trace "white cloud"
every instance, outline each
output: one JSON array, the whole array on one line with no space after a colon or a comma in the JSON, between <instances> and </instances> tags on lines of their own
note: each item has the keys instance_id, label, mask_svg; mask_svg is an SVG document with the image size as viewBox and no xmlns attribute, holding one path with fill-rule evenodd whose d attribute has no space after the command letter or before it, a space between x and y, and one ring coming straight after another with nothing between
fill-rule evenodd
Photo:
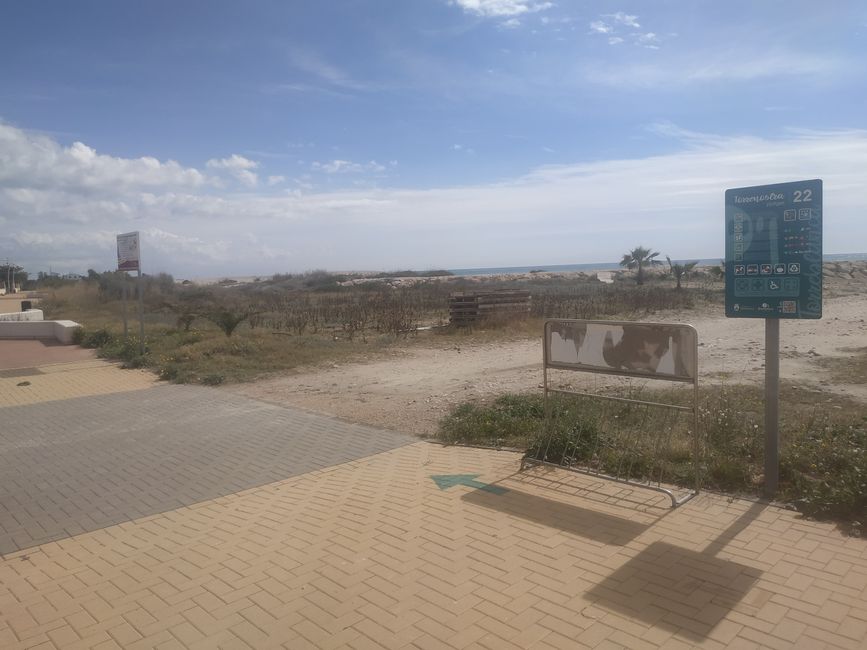
<instances>
[{"instance_id":1,"label":"white cloud","mask_svg":"<svg viewBox=\"0 0 867 650\"><path fill-rule=\"evenodd\" d=\"M228 172L240 182L249 187L255 187L258 183L258 178L257 173L250 171L259 167L259 163L236 154L232 154L229 158L217 159L211 159L207 161L206 166L211 169L224 170Z\"/></svg>"},{"instance_id":2,"label":"white cloud","mask_svg":"<svg viewBox=\"0 0 867 650\"><path fill-rule=\"evenodd\" d=\"M840 62L836 57L783 50L767 50L746 52L741 49L735 52L726 51L718 53L714 56L698 57L702 63L692 65L688 79L701 81L705 80L726 79L749 80L776 76L827 75L840 69Z\"/></svg>"},{"instance_id":3,"label":"white cloud","mask_svg":"<svg viewBox=\"0 0 867 650\"><path fill-rule=\"evenodd\" d=\"M590 23L590 28L592 33L603 34L609 34L613 32L612 27L602 21L594 21Z\"/></svg>"},{"instance_id":4,"label":"white cloud","mask_svg":"<svg viewBox=\"0 0 867 650\"><path fill-rule=\"evenodd\" d=\"M474 149L461 144L452 144L452 150L461 152L468 155L473 155L476 153Z\"/></svg>"},{"instance_id":5,"label":"white cloud","mask_svg":"<svg viewBox=\"0 0 867 650\"><path fill-rule=\"evenodd\" d=\"M312 77L329 85L346 90L357 91L364 91L373 89L372 85L354 79L342 69L326 61L318 54L311 50L299 48L293 48L289 53L290 64L298 70ZM302 83L274 84L274 90L292 90L302 92L316 91L321 92L330 92L320 87Z\"/></svg>"},{"instance_id":6,"label":"white cloud","mask_svg":"<svg viewBox=\"0 0 867 650\"><path fill-rule=\"evenodd\" d=\"M237 154L232 154L229 158L217 159L209 159L206 164L207 168L233 170L248 170L258 168L259 164L258 162L251 160Z\"/></svg>"},{"instance_id":7,"label":"white cloud","mask_svg":"<svg viewBox=\"0 0 867 650\"><path fill-rule=\"evenodd\" d=\"M262 93L273 94L317 94L337 98L346 98L350 96L347 92L317 85L305 83L293 82L295 83L272 83L266 84L261 87Z\"/></svg>"},{"instance_id":8,"label":"white cloud","mask_svg":"<svg viewBox=\"0 0 867 650\"><path fill-rule=\"evenodd\" d=\"M603 14L600 19L590 23L590 34L608 35L608 45L617 45L623 43L628 37L632 43L651 49L659 49L660 37L652 32L636 32L640 27L637 16L620 11L610 14Z\"/></svg>"},{"instance_id":9,"label":"white cloud","mask_svg":"<svg viewBox=\"0 0 867 650\"><path fill-rule=\"evenodd\" d=\"M655 33L651 32L646 32L648 33L641 34L637 36L637 43L651 49L658 49L659 37Z\"/></svg>"},{"instance_id":10,"label":"white cloud","mask_svg":"<svg viewBox=\"0 0 867 650\"><path fill-rule=\"evenodd\" d=\"M513 29L517 28L521 26L521 21L516 18L511 18L500 23L500 27L508 29Z\"/></svg>"},{"instance_id":11,"label":"white cloud","mask_svg":"<svg viewBox=\"0 0 867 650\"><path fill-rule=\"evenodd\" d=\"M228 260L231 249L231 243L221 240L207 241L197 236L186 236L156 228L149 228L141 231L142 237L147 246L172 258L178 258L194 256L199 259L205 259L218 262Z\"/></svg>"},{"instance_id":12,"label":"white cloud","mask_svg":"<svg viewBox=\"0 0 867 650\"><path fill-rule=\"evenodd\" d=\"M607 14L604 16L614 19L617 23L634 28L640 28L640 24L637 22L638 16L627 14L621 11L611 14Z\"/></svg>"},{"instance_id":13,"label":"white cloud","mask_svg":"<svg viewBox=\"0 0 867 650\"><path fill-rule=\"evenodd\" d=\"M599 61L588 63L584 69L584 80L594 83L626 89L642 88L675 89L686 85L724 80L739 81L749 81L757 79L807 76L828 77L843 68L840 61L832 56L820 55L782 50L761 50L744 48L728 49L715 49L697 53L687 58L680 56L651 61L631 62L613 64Z\"/></svg>"},{"instance_id":14,"label":"white cloud","mask_svg":"<svg viewBox=\"0 0 867 650\"><path fill-rule=\"evenodd\" d=\"M553 6L552 2L537 0L450 0L450 4L459 6L466 12L485 17L510 17L547 10Z\"/></svg>"},{"instance_id":15,"label":"white cloud","mask_svg":"<svg viewBox=\"0 0 867 650\"><path fill-rule=\"evenodd\" d=\"M273 186L285 183L285 177L281 175L269 175L267 179L267 186Z\"/></svg>"},{"instance_id":16,"label":"white cloud","mask_svg":"<svg viewBox=\"0 0 867 650\"><path fill-rule=\"evenodd\" d=\"M41 249L62 250L73 247L86 246L95 246L106 249L116 244L116 233L108 231L74 232L64 232L60 233L21 231L11 233L11 239L23 247L37 247Z\"/></svg>"},{"instance_id":17,"label":"white cloud","mask_svg":"<svg viewBox=\"0 0 867 650\"><path fill-rule=\"evenodd\" d=\"M367 172L374 173L379 173L385 171L386 167L374 160L369 161L365 163L357 163L345 160L337 159L327 162L313 162L311 166L311 170L323 172L329 174L354 173L363 173Z\"/></svg>"},{"instance_id":18,"label":"white cloud","mask_svg":"<svg viewBox=\"0 0 867 650\"><path fill-rule=\"evenodd\" d=\"M153 157L123 158L100 154L80 141L65 148L49 137L25 131L0 122L0 187L50 188L54 190L71 190L82 193L118 188L132 190L153 187L179 187L194 188L205 184L208 178L196 169L183 167L175 161L162 162Z\"/></svg>"},{"instance_id":19,"label":"white cloud","mask_svg":"<svg viewBox=\"0 0 867 650\"><path fill-rule=\"evenodd\" d=\"M867 168L867 131L791 132L778 138L715 136L688 131L664 122L653 127L654 134L674 140L674 152L650 157L543 166L515 178L468 186L395 189L377 188L319 192L275 188L258 193L199 185L178 185L170 178L162 185L143 185L134 179L122 185L96 184L87 179L70 180L67 157L46 155L64 149L49 139L37 140L22 132L12 134L30 144L17 153L40 161L35 177L11 175L5 157L0 172L0 218L5 220L4 236L0 240L0 257L9 256L33 272L51 267L64 271L104 270L114 266L114 234L131 230L142 231L142 255L146 272L168 271L177 275L264 274L283 270L443 266L450 267L518 264L616 261L627 247L640 243L661 248L674 258L718 257L723 249L722 204L725 188L817 177L824 178L826 221L824 239L826 252L847 252L854 242L867 241L867 222L862 218L867 197L862 171ZM490 242L483 250L476 246L481 237Z\"/></svg>"}]
</instances>

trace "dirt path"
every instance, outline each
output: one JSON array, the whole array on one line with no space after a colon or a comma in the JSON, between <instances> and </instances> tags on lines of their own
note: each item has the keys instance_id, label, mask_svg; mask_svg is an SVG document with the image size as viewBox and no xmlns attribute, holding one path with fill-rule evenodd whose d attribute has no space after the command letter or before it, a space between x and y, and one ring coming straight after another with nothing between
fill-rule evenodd
<instances>
[{"instance_id":1,"label":"dirt path","mask_svg":"<svg viewBox=\"0 0 867 650\"><path fill-rule=\"evenodd\" d=\"M529 340L503 343L488 343L469 347L453 343L450 347L412 346L391 358L305 371L227 389L255 398L291 405L361 423L423 435L435 433L438 421L456 405L470 399L496 396L503 393L540 390L542 384L541 341ZM824 319L817 321L784 321L781 325L781 376L810 387L867 400L867 384L835 384L824 360L849 356L852 349L867 348L867 296L862 295L826 300ZM701 315L670 313L650 320L692 323L699 331L700 371L703 382L761 382L763 378L764 323L757 319L727 319L721 315Z\"/></svg>"}]
</instances>

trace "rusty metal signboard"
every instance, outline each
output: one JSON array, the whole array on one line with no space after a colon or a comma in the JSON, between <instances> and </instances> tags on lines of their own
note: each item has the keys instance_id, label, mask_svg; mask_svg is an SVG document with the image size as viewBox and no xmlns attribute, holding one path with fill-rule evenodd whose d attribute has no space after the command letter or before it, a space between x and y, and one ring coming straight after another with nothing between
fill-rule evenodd
<instances>
[{"instance_id":1,"label":"rusty metal signboard","mask_svg":"<svg viewBox=\"0 0 867 650\"><path fill-rule=\"evenodd\" d=\"M545 337L546 366L553 368L686 382L693 382L697 376L697 333L690 325L653 323L581 321L559 320L546 322Z\"/></svg>"}]
</instances>

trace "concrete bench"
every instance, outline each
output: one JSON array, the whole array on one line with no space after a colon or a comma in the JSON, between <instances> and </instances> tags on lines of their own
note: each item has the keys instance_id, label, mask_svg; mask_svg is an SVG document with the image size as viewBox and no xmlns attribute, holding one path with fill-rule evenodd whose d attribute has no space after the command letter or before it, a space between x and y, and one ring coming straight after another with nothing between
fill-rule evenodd
<instances>
[{"instance_id":1,"label":"concrete bench","mask_svg":"<svg viewBox=\"0 0 867 650\"><path fill-rule=\"evenodd\" d=\"M31 321L0 321L0 339L54 339L63 344L69 345L73 343L73 333L80 325L74 321L64 320L47 321L41 320L33 320Z\"/></svg>"}]
</instances>

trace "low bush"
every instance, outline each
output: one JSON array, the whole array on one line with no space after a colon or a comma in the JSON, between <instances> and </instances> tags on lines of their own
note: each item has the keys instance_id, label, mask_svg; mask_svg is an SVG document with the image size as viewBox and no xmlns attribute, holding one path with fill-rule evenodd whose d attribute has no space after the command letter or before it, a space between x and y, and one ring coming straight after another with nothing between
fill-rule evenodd
<instances>
[{"instance_id":1,"label":"low bush","mask_svg":"<svg viewBox=\"0 0 867 650\"><path fill-rule=\"evenodd\" d=\"M100 345L99 355L103 357L118 359L125 362L130 362L143 356L146 356L148 350L147 339L145 345L141 347L141 339L136 335L129 335L125 338L121 336L116 337L109 334L109 338ZM134 367L141 367L147 364L140 360Z\"/></svg>"},{"instance_id":2,"label":"low bush","mask_svg":"<svg viewBox=\"0 0 867 650\"><path fill-rule=\"evenodd\" d=\"M550 419L546 421L542 395L504 395L488 403L467 403L459 406L441 421L438 438L445 443L517 447L527 449L526 456L558 464L579 463L602 472L693 487L695 480L695 467L692 456L691 415L671 417L670 412L632 404L558 395L552 396L549 404ZM851 403L835 417L816 418L818 401L827 407L825 394L800 389L781 423L781 482L778 496L809 516L861 521L867 516L867 414L863 405ZM715 386L702 390L699 414L701 480L706 488L742 494L758 495L763 483L763 429L761 422L762 395L759 388L746 386ZM644 391L639 398L671 403L671 395L664 391ZM640 434L650 431L663 435L657 439ZM654 440L665 440L661 447Z\"/></svg>"},{"instance_id":3,"label":"low bush","mask_svg":"<svg viewBox=\"0 0 867 650\"><path fill-rule=\"evenodd\" d=\"M439 436L444 442L498 446L525 447L529 439L542 433L544 425L544 410L541 396L528 396L507 395L497 398L491 405L480 405L469 403L461 405L442 421Z\"/></svg>"},{"instance_id":4,"label":"low bush","mask_svg":"<svg viewBox=\"0 0 867 650\"><path fill-rule=\"evenodd\" d=\"M85 348L92 349L101 348L112 342L113 338L112 334L107 329L103 328L89 331L84 328L78 328L74 336L79 339L78 344ZM78 334L79 330L82 333Z\"/></svg>"},{"instance_id":5,"label":"low bush","mask_svg":"<svg viewBox=\"0 0 867 650\"><path fill-rule=\"evenodd\" d=\"M846 425L829 423L822 423L809 431L804 436L790 444L781 458L781 477L787 482L785 486L786 494L802 512L813 516L854 518L862 521L867 512L867 427L863 423Z\"/></svg>"}]
</instances>

